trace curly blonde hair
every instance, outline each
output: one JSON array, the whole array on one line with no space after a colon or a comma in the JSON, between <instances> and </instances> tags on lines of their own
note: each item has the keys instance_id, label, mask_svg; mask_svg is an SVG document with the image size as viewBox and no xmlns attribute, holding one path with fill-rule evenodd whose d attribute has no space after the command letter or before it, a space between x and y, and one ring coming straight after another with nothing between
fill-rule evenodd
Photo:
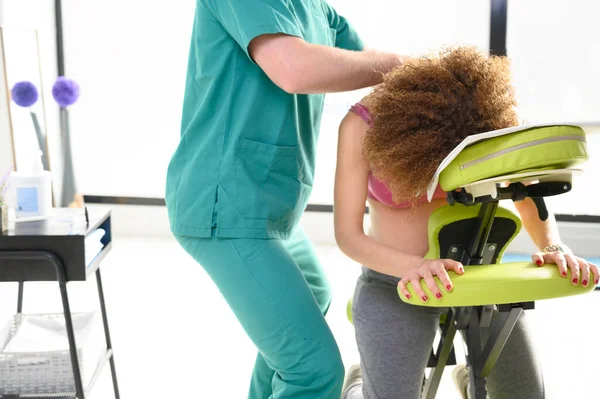
<instances>
[{"instance_id":1,"label":"curly blonde hair","mask_svg":"<svg viewBox=\"0 0 600 399\"><path fill-rule=\"evenodd\" d=\"M416 206L417 196L424 193L438 166L456 145L469 135L518 125L518 118L514 108L516 104L509 71L509 60L505 57L489 56L472 47L459 47L444 51L438 57L416 59L394 69L385 76L383 84L369 96L368 105L374 121L364 140L364 154L376 177L387 183L395 202L407 201Z\"/></svg>"}]
</instances>

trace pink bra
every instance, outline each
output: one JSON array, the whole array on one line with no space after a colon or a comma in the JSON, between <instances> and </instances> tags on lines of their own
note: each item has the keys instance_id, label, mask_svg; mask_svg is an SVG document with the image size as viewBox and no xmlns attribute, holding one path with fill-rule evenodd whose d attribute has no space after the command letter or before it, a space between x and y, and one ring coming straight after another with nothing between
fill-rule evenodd
<instances>
[{"instance_id":1,"label":"pink bra","mask_svg":"<svg viewBox=\"0 0 600 399\"><path fill-rule=\"evenodd\" d=\"M395 208L407 208L411 206L410 202L394 203L391 192L390 192L388 187L385 183L378 179L370 172L368 180L368 197L377 201L387 206ZM373 119L367 108L361 104L357 103L351 107L350 111L361 117L370 127L373 123ZM442 199L446 198L446 194L439 185L438 185L434 194L433 199ZM423 196L419 198L419 204L427 202L427 196Z\"/></svg>"}]
</instances>

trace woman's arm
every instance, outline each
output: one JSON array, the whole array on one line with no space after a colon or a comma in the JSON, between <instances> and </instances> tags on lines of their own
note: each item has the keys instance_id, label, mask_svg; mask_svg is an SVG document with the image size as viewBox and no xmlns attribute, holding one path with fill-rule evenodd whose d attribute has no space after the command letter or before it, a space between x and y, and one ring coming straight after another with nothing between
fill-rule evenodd
<instances>
[{"instance_id":1,"label":"woman's arm","mask_svg":"<svg viewBox=\"0 0 600 399\"><path fill-rule=\"evenodd\" d=\"M585 260L574 255L572 252L565 244L561 243L559 232L554 216L551 213L546 221L542 221L539 217L537 208L531 197L524 200L515 202L515 207L521 216L523 224L525 229L540 252L533 255L532 260L539 266L550 263L556 264L562 277L567 277L567 266L571 271L572 283L577 286L580 280L583 286L587 286L590 281L590 271L593 272L594 283L598 284L598 269L596 265L590 263ZM565 252L544 252L545 248L552 245L559 245Z\"/></svg>"},{"instance_id":2,"label":"woman's arm","mask_svg":"<svg viewBox=\"0 0 600 399\"><path fill-rule=\"evenodd\" d=\"M367 124L356 115L349 113L342 122L339 133L334 195L334 213L335 235L338 246L347 256L371 269L384 274L402 278L399 284L399 289L409 300L411 297L406 284L411 283L416 295L424 302L428 302L428 296L421 287L420 281L424 280L430 291L436 298L441 299L442 293L433 276L438 277L446 291L451 291L453 286L447 271L452 270L459 275L465 272L460 263L449 259L427 260L421 257L407 254L381 243L365 234L363 225L368 183L369 167L362 154L362 140L367 130Z\"/></svg>"},{"instance_id":3,"label":"woman's arm","mask_svg":"<svg viewBox=\"0 0 600 399\"><path fill-rule=\"evenodd\" d=\"M420 264L424 258L406 254L381 243L365 234L363 225L368 183L369 167L362 154L362 140L368 128L367 124L359 117L350 112L342 121L339 131L337 159L334 192L334 220L336 241L341 250L348 256L357 262L366 266L375 271L400 278L410 269Z\"/></svg>"},{"instance_id":4,"label":"woman's arm","mask_svg":"<svg viewBox=\"0 0 600 399\"><path fill-rule=\"evenodd\" d=\"M560 243L560 238L558 228L553 214L550 213L548 218L545 222L541 220L538 213L537 207L531 198L526 198L525 200L514 202L515 207L519 213L523 222L523 226L538 249L541 250L550 245L555 245Z\"/></svg>"}]
</instances>

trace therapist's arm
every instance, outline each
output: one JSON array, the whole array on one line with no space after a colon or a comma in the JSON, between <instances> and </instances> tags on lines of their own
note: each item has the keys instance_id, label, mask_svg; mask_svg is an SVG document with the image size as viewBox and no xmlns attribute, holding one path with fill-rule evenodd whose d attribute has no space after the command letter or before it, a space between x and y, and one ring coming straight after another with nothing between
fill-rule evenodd
<instances>
[{"instance_id":1,"label":"therapist's arm","mask_svg":"<svg viewBox=\"0 0 600 399\"><path fill-rule=\"evenodd\" d=\"M251 57L263 70L274 83L287 92L295 94L317 94L350 91L373 86L382 82L383 75L395 67L403 64L406 58L397 54L372 50L364 51L351 51L338 48L311 44L295 36L280 34L258 36L251 41L248 49Z\"/></svg>"}]
</instances>

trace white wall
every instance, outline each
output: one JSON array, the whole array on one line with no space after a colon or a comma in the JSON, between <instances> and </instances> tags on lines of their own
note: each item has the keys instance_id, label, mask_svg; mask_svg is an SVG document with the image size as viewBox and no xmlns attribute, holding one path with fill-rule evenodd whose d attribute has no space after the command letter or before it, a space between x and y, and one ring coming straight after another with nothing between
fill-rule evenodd
<instances>
[{"instance_id":1,"label":"white wall","mask_svg":"<svg viewBox=\"0 0 600 399\"><path fill-rule=\"evenodd\" d=\"M178 141L181 105L195 1L185 0L168 3L161 1L63 0L66 64L67 74L80 82L82 92L79 102L71 108L72 137L81 190L86 194L153 197L163 197L166 166ZM381 0L371 1L367 8L362 1L338 1L331 2L352 20L367 42L372 46L405 53L413 53L452 42L470 42L486 48L490 4L478 0L462 1L424 1L397 4ZM332 188L333 168L330 155L336 148L337 124L352 102L361 98L359 92L328 97L323 123L318 172L312 202L332 204ZM390 12L380 12L384 4Z\"/></svg>"},{"instance_id":2,"label":"white wall","mask_svg":"<svg viewBox=\"0 0 600 399\"><path fill-rule=\"evenodd\" d=\"M368 46L383 50L397 52L401 54L414 55L436 52L443 46L462 44L475 45L486 51L489 47L489 28L490 2L478 0L457 0L447 1L437 0L392 2L384 0L372 0L366 5L365 1L351 0L329 0L339 13L347 17L352 23ZM313 192L310 202L318 204L332 204L338 125L350 106L361 98L369 90L327 95L322 123L316 174Z\"/></svg>"},{"instance_id":3,"label":"white wall","mask_svg":"<svg viewBox=\"0 0 600 399\"><path fill-rule=\"evenodd\" d=\"M195 8L195 0L162 1L154 0L137 1L127 0L63 0L66 71L69 76L79 82L81 89L80 99L70 110L72 142L80 190L84 194L148 197L163 197L167 164L179 140L179 126L190 38Z\"/></svg>"},{"instance_id":4,"label":"white wall","mask_svg":"<svg viewBox=\"0 0 600 399\"><path fill-rule=\"evenodd\" d=\"M13 164L11 145L8 105L8 89L5 82L4 75L5 77L3 53L4 52L0 51L0 175L3 175L6 170ZM4 13L4 4L3 0L0 0L0 24L3 19Z\"/></svg>"},{"instance_id":5,"label":"white wall","mask_svg":"<svg viewBox=\"0 0 600 399\"><path fill-rule=\"evenodd\" d=\"M67 74L79 81L82 89L81 99L71 110L73 144L81 191L87 194L124 196L163 197L166 166L178 141L180 112L195 0L182 0L168 3L156 0L137 1L127 0L63 0L65 30ZM595 2L581 0L509 2L509 55L514 56L514 75L523 115L533 121L550 118L593 117L598 107L598 78L593 77L600 53L593 34L587 32L598 7ZM422 53L450 44L474 44L487 51L489 39L490 2L478 0L438 0L393 2L387 1L330 0L340 13L348 16L369 46L409 54ZM332 204L333 198L334 156L338 124L350 105L362 97L364 91L327 96L323 120L316 178L311 203ZM569 195L552 202L555 211L562 213L600 213L590 201L592 187L589 178ZM583 204L575 209L573 201Z\"/></svg>"},{"instance_id":6,"label":"white wall","mask_svg":"<svg viewBox=\"0 0 600 399\"><path fill-rule=\"evenodd\" d=\"M512 62L513 80L516 87L520 113L525 119L544 122L560 120L576 121L583 120L600 120L600 33L597 22L600 14L600 2L587 0L528 0L528 1L509 1L507 50ZM600 135L588 137L588 148L590 152L590 159L584 175L575 179L573 191L568 194L548 199L549 204L556 213L563 213L600 215L600 203L598 199L598 182L600 178Z\"/></svg>"},{"instance_id":7,"label":"white wall","mask_svg":"<svg viewBox=\"0 0 600 399\"><path fill-rule=\"evenodd\" d=\"M0 0L0 23L8 30L34 29L38 31L40 50L40 59L43 85L41 89L45 100L46 116L46 131L48 135L51 167L56 176L61 174L60 162L60 132L58 108L51 95L52 86L57 76L56 47L56 35L54 15L54 2L49 0ZM13 162L12 157L8 158L10 144L8 118L8 104L6 100L6 89L3 81L0 85L0 119L0 166L2 171ZM7 64L14 70L18 70L19 66L14 64L14 60L7 59ZM60 183L55 181L55 192L60 192ZM32 65L26 65L22 68L32 69ZM42 118L42 112L39 108L38 118Z\"/></svg>"}]
</instances>

